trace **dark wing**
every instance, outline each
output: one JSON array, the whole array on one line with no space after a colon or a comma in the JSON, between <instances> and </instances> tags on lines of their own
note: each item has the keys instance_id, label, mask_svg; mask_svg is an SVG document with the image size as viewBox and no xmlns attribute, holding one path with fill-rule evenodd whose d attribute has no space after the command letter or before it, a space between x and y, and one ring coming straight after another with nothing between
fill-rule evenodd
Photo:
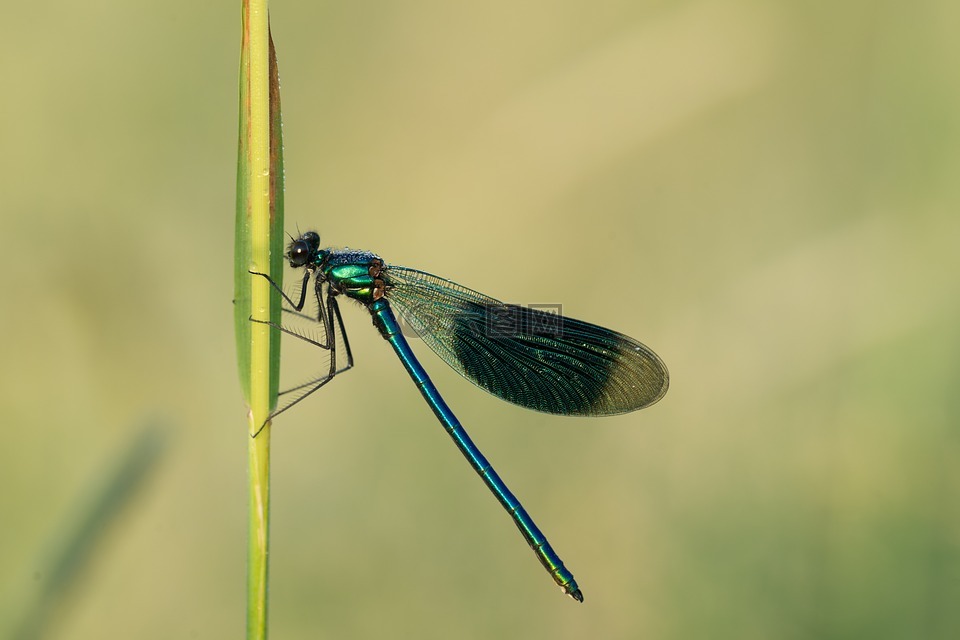
<instances>
[{"instance_id":1,"label":"dark wing","mask_svg":"<svg viewBox=\"0 0 960 640\"><path fill-rule=\"evenodd\" d=\"M447 280L414 269L392 266L386 269L387 295L404 330L411 329L445 362L469 380L498 397L521 406L548 413L587 416L613 415L641 409L658 401L668 391L669 375L665 365L653 351L634 339L602 327L532 308L506 304Z\"/></svg>"}]
</instances>

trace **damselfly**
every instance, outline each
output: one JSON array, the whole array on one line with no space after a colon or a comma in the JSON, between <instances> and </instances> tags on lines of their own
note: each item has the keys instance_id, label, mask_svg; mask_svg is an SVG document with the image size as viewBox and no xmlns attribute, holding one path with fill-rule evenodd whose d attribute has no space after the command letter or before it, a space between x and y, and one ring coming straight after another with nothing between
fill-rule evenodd
<instances>
[{"instance_id":1,"label":"damselfly","mask_svg":"<svg viewBox=\"0 0 960 640\"><path fill-rule=\"evenodd\" d=\"M635 411L657 402L667 392L669 376L665 365L653 351L634 339L611 330L535 308L504 303L440 277L406 267L387 265L379 256L365 251L320 249L320 236L308 231L290 243L286 256L291 267L304 271L296 303L267 274L253 273L268 279L295 313L300 314L306 301L311 279L318 309L315 321L323 326L317 339L282 325L280 330L306 340L330 353L328 370L314 380L284 392L292 398L270 417L275 417L354 365L337 300L343 295L367 307L377 328L393 348L413 381L458 448L513 520L545 568L563 591L581 603L584 597L575 580L522 505L475 446L414 355L402 331L401 320L453 369L493 395L521 406L547 413L578 416L605 416ZM337 352L342 348L344 362L338 362Z\"/></svg>"}]
</instances>

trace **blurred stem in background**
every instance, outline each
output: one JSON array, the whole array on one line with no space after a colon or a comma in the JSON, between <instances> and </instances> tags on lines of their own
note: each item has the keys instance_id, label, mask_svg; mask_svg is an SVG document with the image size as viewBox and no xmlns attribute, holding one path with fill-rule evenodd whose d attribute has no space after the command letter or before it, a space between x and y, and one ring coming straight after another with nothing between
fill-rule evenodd
<instances>
[{"instance_id":1,"label":"blurred stem in background","mask_svg":"<svg viewBox=\"0 0 960 640\"><path fill-rule=\"evenodd\" d=\"M170 430L150 422L137 435L123 454L117 457L115 463L103 465L109 469L100 487L90 493L89 501L73 516L65 519L63 525L57 528L58 536L48 560L38 561L37 578L40 582L40 588L31 602L12 618L19 620L11 637L20 640L31 640L43 637L45 632L71 588L97 551L99 543L127 506L131 504L158 463L166 447Z\"/></svg>"},{"instance_id":2,"label":"blurred stem in background","mask_svg":"<svg viewBox=\"0 0 960 640\"><path fill-rule=\"evenodd\" d=\"M260 435L248 438L249 492L249 527L247 579L247 637L253 639L266 638L269 525L269 459L271 430L267 420L276 403L279 377L280 301L278 295L264 278L253 277L250 271L270 274L276 283L282 281L283 178L278 70L269 28L267 0L244 0L242 10L242 39L239 90L240 105L235 256L235 328L240 379L248 409L248 433ZM251 323L251 319L274 323Z\"/></svg>"}]
</instances>

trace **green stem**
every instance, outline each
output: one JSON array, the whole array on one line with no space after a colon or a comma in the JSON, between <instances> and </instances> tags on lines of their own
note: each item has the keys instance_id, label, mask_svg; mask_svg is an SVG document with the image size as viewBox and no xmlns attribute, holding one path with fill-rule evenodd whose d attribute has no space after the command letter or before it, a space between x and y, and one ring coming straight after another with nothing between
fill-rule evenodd
<instances>
[{"instance_id":1,"label":"green stem","mask_svg":"<svg viewBox=\"0 0 960 640\"><path fill-rule=\"evenodd\" d=\"M268 544L269 540L269 425L256 439L250 437L248 451L249 475L248 570L247 587L247 637L251 640L265 639L267 635Z\"/></svg>"}]
</instances>

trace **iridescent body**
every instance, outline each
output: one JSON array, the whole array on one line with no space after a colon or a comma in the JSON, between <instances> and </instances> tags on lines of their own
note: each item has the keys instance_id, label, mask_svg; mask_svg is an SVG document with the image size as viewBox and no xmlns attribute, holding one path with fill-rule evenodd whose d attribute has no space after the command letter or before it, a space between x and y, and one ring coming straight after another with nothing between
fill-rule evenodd
<instances>
[{"instance_id":1,"label":"iridescent body","mask_svg":"<svg viewBox=\"0 0 960 640\"><path fill-rule=\"evenodd\" d=\"M364 251L319 249L319 235L309 231L291 243L287 254L291 267L305 269L298 303L284 295L284 299L298 312L303 308L310 278L314 278L314 290L319 307L318 321L324 325L326 339L318 342L281 328L331 352L330 370L323 376L294 389L302 393L275 413L282 412L352 366L352 357L342 324L337 299L342 295L365 305L382 336L388 341L446 432L510 516L547 571L563 591L578 601L584 600L577 583L530 516L473 443L420 364L403 335L393 308L445 362L478 386L503 399L528 408L555 414L593 416L624 413L652 405L667 392L668 374L665 365L650 349L629 337L598 326L530 308L506 304L441 278L414 269L386 265L378 255ZM337 329L344 340L347 361L342 369L336 368Z\"/></svg>"}]
</instances>

